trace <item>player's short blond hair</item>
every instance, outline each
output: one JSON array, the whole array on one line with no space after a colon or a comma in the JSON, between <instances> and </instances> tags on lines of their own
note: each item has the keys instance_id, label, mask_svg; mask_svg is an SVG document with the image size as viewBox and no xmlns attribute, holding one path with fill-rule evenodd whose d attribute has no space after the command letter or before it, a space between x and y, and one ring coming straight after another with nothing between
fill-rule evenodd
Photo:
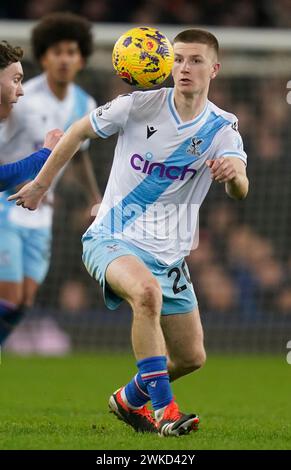
<instances>
[{"instance_id":1,"label":"player's short blond hair","mask_svg":"<svg viewBox=\"0 0 291 470\"><path fill-rule=\"evenodd\" d=\"M213 34L206 30L198 29L191 29L185 30L178 34L174 39L174 44L178 42L187 43L195 43L206 44L215 51L217 57L219 53L219 44L217 38Z\"/></svg>"}]
</instances>

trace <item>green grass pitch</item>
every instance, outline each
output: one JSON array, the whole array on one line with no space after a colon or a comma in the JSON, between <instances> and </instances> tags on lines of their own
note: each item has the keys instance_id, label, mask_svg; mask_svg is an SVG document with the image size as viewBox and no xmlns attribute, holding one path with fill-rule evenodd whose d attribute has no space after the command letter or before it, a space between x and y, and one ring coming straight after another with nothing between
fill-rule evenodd
<instances>
[{"instance_id":1,"label":"green grass pitch","mask_svg":"<svg viewBox=\"0 0 291 470\"><path fill-rule=\"evenodd\" d=\"M146 450L253 449L291 449L291 367L284 356L265 357L251 356L210 356L206 365L203 369L174 383L173 388L181 409L186 412L197 412L201 417L201 427L199 431L179 438L161 438L156 435L140 435L108 413L107 404L109 395L131 377L135 371L133 358L127 355L74 355L62 358L16 358L3 354L0 369L0 449L45 449Z\"/></svg>"}]
</instances>

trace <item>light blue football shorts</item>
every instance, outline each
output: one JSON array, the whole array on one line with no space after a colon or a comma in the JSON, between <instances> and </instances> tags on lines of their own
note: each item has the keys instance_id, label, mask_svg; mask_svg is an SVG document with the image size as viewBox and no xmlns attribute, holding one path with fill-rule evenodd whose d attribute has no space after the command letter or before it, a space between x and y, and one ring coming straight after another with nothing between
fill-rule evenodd
<instances>
[{"instance_id":1,"label":"light blue football shorts","mask_svg":"<svg viewBox=\"0 0 291 470\"><path fill-rule=\"evenodd\" d=\"M26 277L32 278L38 284L42 283L47 273L49 267L51 246L51 228L32 229L12 224L0 226L0 281L14 282L19 283Z\"/></svg>"},{"instance_id":2,"label":"light blue football shorts","mask_svg":"<svg viewBox=\"0 0 291 470\"><path fill-rule=\"evenodd\" d=\"M126 241L113 238L105 238L93 236L88 233L82 237L83 247L83 262L90 275L99 282L103 290L104 302L109 309L114 310L120 305L123 299L114 293L110 288L105 280L105 277L107 268L112 261L124 255L132 255L136 257L145 264L158 281L161 287L163 295L163 301L161 314L164 315L188 313L197 307L197 301L186 262L183 258L169 266L162 263L147 252Z\"/></svg>"}]
</instances>

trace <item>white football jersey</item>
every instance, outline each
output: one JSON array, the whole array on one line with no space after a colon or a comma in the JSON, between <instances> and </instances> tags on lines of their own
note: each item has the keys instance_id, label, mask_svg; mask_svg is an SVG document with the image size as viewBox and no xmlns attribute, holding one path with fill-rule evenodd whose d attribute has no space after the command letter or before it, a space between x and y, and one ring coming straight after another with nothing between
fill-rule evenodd
<instances>
[{"instance_id":1,"label":"white football jersey","mask_svg":"<svg viewBox=\"0 0 291 470\"><path fill-rule=\"evenodd\" d=\"M42 74L24 83L24 95L15 106L8 119L0 123L0 164L13 162L25 157L42 147L46 133L55 128L65 130L75 121L79 119L96 107L95 100L78 86L74 84L69 84L67 96L62 100L58 99L49 88L45 74ZM7 193L1 193L0 215L1 219L1 207L5 206L5 210L9 220L19 225L31 228L46 227L51 227L53 211L52 203L53 199L53 189L48 192L47 203L43 203L36 211L29 211L6 201ZM85 142L81 150L88 148L89 142Z\"/></svg>"},{"instance_id":2,"label":"white football jersey","mask_svg":"<svg viewBox=\"0 0 291 470\"><path fill-rule=\"evenodd\" d=\"M118 138L112 168L102 203L96 218L87 232L100 236L112 236L126 240L149 252L164 263L168 265L187 255L191 249L197 222L198 210L208 191L212 182L209 168L205 165L206 160L226 156L236 157L246 162L246 158L241 137L237 130L237 119L234 115L224 111L208 101L203 110L193 121L182 122L175 107L172 87L153 91L137 92L127 95L121 95L111 102L94 110L89 116L95 133L104 138L118 132Z\"/></svg>"}]
</instances>

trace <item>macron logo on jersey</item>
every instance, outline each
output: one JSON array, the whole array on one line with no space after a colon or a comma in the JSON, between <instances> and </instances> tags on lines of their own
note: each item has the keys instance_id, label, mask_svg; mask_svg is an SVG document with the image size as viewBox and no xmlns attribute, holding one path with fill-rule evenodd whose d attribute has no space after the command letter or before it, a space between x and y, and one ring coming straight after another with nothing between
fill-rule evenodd
<instances>
[{"instance_id":1,"label":"macron logo on jersey","mask_svg":"<svg viewBox=\"0 0 291 470\"><path fill-rule=\"evenodd\" d=\"M149 139L153 134L157 132L157 128L156 130L153 126L147 126L147 139Z\"/></svg>"},{"instance_id":2,"label":"macron logo on jersey","mask_svg":"<svg viewBox=\"0 0 291 470\"><path fill-rule=\"evenodd\" d=\"M136 171L139 171L145 174L150 175L154 172L154 176L160 178L166 178L172 180L184 180L186 176L191 175L189 179L193 179L197 172L198 171L192 168L189 168L190 164L181 167L174 165L167 165L161 162L151 162L147 159L138 154L133 154L130 160L131 167Z\"/></svg>"}]
</instances>

